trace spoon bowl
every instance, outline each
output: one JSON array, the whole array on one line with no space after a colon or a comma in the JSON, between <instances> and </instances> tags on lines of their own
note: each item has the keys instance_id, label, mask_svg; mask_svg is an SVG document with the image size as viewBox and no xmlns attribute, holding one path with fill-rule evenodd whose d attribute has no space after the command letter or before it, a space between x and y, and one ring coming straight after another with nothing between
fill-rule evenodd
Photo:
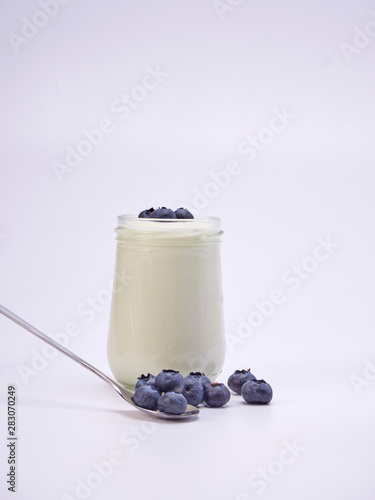
<instances>
[{"instance_id":1,"label":"spoon bowl","mask_svg":"<svg viewBox=\"0 0 375 500\"><path fill-rule=\"evenodd\" d=\"M187 405L187 410L183 413L179 415L170 414L154 410L146 409L136 405L133 399L133 392L127 389L81 358L24 320L0 304L0 313L17 324L47 343L75 361L98 376L107 383L128 403L137 409L159 418L178 420L195 416L199 414L199 409L191 405Z\"/></svg>"}]
</instances>

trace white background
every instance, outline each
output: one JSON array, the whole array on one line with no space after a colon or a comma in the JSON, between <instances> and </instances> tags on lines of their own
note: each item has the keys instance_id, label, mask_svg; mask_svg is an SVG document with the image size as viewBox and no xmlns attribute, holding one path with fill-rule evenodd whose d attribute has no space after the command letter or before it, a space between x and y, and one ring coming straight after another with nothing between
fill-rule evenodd
<instances>
[{"instance_id":1,"label":"white background","mask_svg":"<svg viewBox=\"0 0 375 500\"><path fill-rule=\"evenodd\" d=\"M1 410L0 498L15 498L7 491L6 396L8 383L17 385L17 498L23 500L137 498L199 498L220 500L295 499L374 500L373 462L375 458L374 223L375 2L367 0L335 0L319 2L288 0L237 0L125 1L72 0L45 17L37 1L2 1L1 6L1 65L0 302L51 336L75 324L80 333L69 339L69 348L107 373L106 344L115 251L114 229L118 213L136 213L151 206L191 206L198 215L220 216L224 232L222 252L226 325L230 341L222 382L236 369L250 368L274 387L274 399L268 407L249 407L233 396L226 408L217 411L203 407L196 422L154 422L121 401L104 383L62 355L46 361L43 342L1 317ZM52 165L64 164L68 146L76 150L86 131L94 130L103 119L111 120L112 131L76 167L58 177ZM240 326L255 309L254 302L266 300L274 289L280 289L285 299L245 340ZM139 97L125 118L113 109L121 94ZM164 75L152 91L138 89L151 67ZM336 245L323 262L312 260L320 238ZM241 146L250 136L268 141L254 154L241 154ZM271 134L267 129L278 111L291 117L283 129ZM212 176L224 171L230 161L237 173L215 188ZM296 290L287 283L292 267L307 266ZM100 477L94 465L110 460L116 450L119 463ZM28 20L45 26L25 32ZM99 305L95 312L88 304L92 299ZM78 313L91 308L90 319ZM92 485L79 489L80 480ZM285 451L295 443L294 455ZM264 468L268 479L259 479Z\"/></svg>"}]
</instances>

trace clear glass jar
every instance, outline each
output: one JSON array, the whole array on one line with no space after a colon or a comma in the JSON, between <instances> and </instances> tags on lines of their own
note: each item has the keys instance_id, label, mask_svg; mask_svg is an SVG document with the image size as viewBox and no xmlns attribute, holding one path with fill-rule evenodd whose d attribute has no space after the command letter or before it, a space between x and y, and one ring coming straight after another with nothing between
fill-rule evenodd
<instances>
[{"instance_id":1,"label":"clear glass jar","mask_svg":"<svg viewBox=\"0 0 375 500\"><path fill-rule=\"evenodd\" d=\"M221 238L220 219L212 217L192 219L142 219L135 216L124 215L118 217L116 266L108 340L108 359L111 370L117 380L131 389L140 375L150 373L156 374L163 369L175 369L185 375L192 371L201 371L213 380L222 372L225 356L225 338L223 312L220 247Z\"/></svg>"}]
</instances>

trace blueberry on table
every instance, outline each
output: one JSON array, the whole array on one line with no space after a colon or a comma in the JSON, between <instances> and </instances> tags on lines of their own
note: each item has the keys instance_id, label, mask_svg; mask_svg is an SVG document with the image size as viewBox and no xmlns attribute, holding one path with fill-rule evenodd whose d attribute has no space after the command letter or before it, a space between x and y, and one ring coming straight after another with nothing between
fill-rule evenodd
<instances>
[{"instance_id":1,"label":"blueberry on table","mask_svg":"<svg viewBox=\"0 0 375 500\"><path fill-rule=\"evenodd\" d=\"M158 208L155 210L150 214L150 218L170 219L176 219L177 217L173 210L169 209L165 207L161 207L163 208Z\"/></svg>"},{"instance_id":2,"label":"blueberry on table","mask_svg":"<svg viewBox=\"0 0 375 500\"><path fill-rule=\"evenodd\" d=\"M242 370L235 370L235 371L228 379L227 384L230 389L234 392L240 395L242 386L244 383L250 380L256 380L256 377L251 373L250 369L246 370Z\"/></svg>"},{"instance_id":3,"label":"blueberry on table","mask_svg":"<svg viewBox=\"0 0 375 500\"><path fill-rule=\"evenodd\" d=\"M151 385L155 387L155 376L149 373L147 375L141 374L140 378L139 376L138 378L134 388L135 391L141 387L145 385Z\"/></svg>"},{"instance_id":4,"label":"blueberry on table","mask_svg":"<svg viewBox=\"0 0 375 500\"><path fill-rule=\"evenodd\" d=\"M166 392L159 397L157 405L159 410L160 411L165 413L179 415L185 412L187 408L187 402L185 398L181 393L171 392Z\"/></svg>"},{"instance_id":5,"label":"blueberry on table","mask_svg":"<svg viewBox=\"0 0 375 500\"><path fill-rule=\"evenodd\" d=\"M184 385L184 378L180 372L172 369L164 369L156 376L155 381L155 385L157 389L161 392L182 392Z\"/></svg>"},{"instance_id":6,"label":"blueberry on table","mask_svg":"<svg viewBox=\"0 0 375 500\"><path fill-rule=\"evenodd\" d=\"M185 377L184 382L184 387L181 393L185 398L188 404L196 406L203 402L204 392L204 388L202 383L199 378L191 378Z\"/></svg>"},{"instance_id":7,"label":"blueberry on table","mask_svg":"<svg viewBox=\"0 0 375 500\"><path fill-rule=\"evenodd\" d=\"M241 390L241 394L243 398L247 403L252 404L267 404L271 401L273 396L273 392L271 386L265 381L263 379L259 380L251 380L244 383Z\"/></svg>"},{"instance_id":8,"label":"blueberry on table","mask_svg":"<svg viewBox=\"0 0 375 500\"><path fill-rule=\"evenodd\" d=\"M138 216L138 218L150 218L151 214L154 212L154 208L152 207L149 209L143 210Z\"/></svg>"},{"instance_id":9,"label":"blueberry on table","mask_svg":"<svg viewBox=\"0 0 375 500\"><path fill-rule=\"evenodd\" d=\"M185 383L189 381L189 382L193 380L199 380L202 384L204 389L211 384L211 380L203 373L201 372L191 372L184 378Z\"/></svg>"},{"instance_id":10,"label":"blueberry on table","mask_svg":"<svg viewBox=\"0 0 375 500\"><path fill-rule=\"evenodd\" d=\"M144 408L152 410L156 410L158 406L158 401L160 394L158 390L154 386L148 385L143 385L135 391L133 398L136 405Z\"/></svg>"},{"instance_id":11,"label":"blueberry on table","mask_svg":"<svg viewBox=\"0 0 375 500\"><path fill-rule=\"evenodd\" d=\"M176 217L179 219L194 219L194 217L192 213L188 210L182 207L181 207L176 210L175 211Z\"/></svg>"},{"instance_id":12,"label":"blueberry on table","mask_svg":"<svg viewBox=\"0 0 375 500\"><path fill-rule=\"evenodd\" d=\"M204 402L208 405L212 407L221 407L225 405L230 399L230 392L228 388L222 383L212 383L205 389L204 396Z\"/></svg>"}]
</instances>

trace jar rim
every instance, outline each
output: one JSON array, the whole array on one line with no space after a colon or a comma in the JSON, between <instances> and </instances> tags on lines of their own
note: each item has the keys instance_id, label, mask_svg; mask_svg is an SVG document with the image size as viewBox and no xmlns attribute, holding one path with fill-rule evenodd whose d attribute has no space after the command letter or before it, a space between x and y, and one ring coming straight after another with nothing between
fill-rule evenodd
<instances>
[{"instance_id":1,"label":"jar rim","mask_svg":"<svg viewBox=\"0 0 375 500\"><path fill-rule=\"evenodd\" d=\"M119 215L117 218L118 229L126 228L130 228L148 231L158 230L159 231L180 231L196 229L199 230L216 230L220 231L221 221L220 217L205 216L192 219L171 219L149 218L140 218L136 215L132 214L126 214L124 215Z\"/></svg>"}]
</instances>

